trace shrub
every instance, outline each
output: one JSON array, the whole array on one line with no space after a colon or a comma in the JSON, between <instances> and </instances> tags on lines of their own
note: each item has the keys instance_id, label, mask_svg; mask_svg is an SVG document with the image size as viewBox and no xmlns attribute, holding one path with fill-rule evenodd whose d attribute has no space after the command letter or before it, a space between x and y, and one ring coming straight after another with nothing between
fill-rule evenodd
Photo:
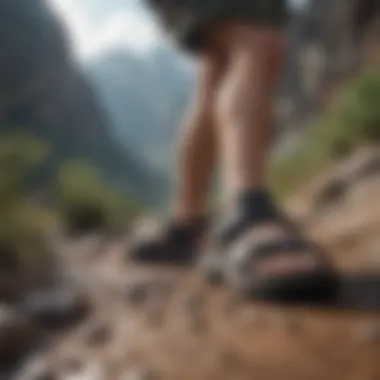
<instances>
[{"instance_id":1,"label":"shrub","mask_svg":"<svg viewBox=\"0 0 380 380\"><path fill-rule=\"evenodd\" d=\"M49 243L49 236L55 225L55 220L52 214L47 210L42 209L41 207L29 202L20 200L16 205L16 203L3 214L3 218L0 224L0 262L3 269L5 267L25 273L33 274L39 274L51 269L55 261L55 258Z\"/></svg>"},{"instance_id":2,"label":"shrub","mask_svg":"<svg viewBox=\"0 0 380 380\"><path fill-rule=\"evenodd\" d=\"M125 223L128 219L134 217L142 208L140 203L131 197L126 195L116 187L106 184L96 169L88 163L80 161L74 161L64 165L59 171L57 181L57 192L58 208L67 228L70 232L79 234L96 230L101 230L115 227L121 223Z\"/></svg>"},{"instance_id":3,"label":"shrub","mask_svg":"<svg viewBox=\"0 0 380 380\"><path fill-rule=\"evenodd\" d=\"M0 210L1 214L0 225L0 270L11 269L31 274L50 268L53 261L53 256L47 241L50 229L54 224L54 219L51 213L37 205L27 201L28 191L27 183L29 179L45 160L49 151L48 146L43 142L28 135L13 135L2 137L0 141Z\"/></svg>"},{"instance_id":4,"label":"shrub","mask_svg":"<svg viewBox=\"0 0 380 380\"><path fill-rule=\"evenodd\" d=\"M366 144L380 143L380 70L374 70L362 74L351 82L342 90L337 98L333 100L323 116L309 128L296 148L286 156L272 162L269 172L269 182L276 193L280 196L287 195L291 190L307 181L315 174L331 162L348 154L360 146Z\"/></svg>"}]
</instances>

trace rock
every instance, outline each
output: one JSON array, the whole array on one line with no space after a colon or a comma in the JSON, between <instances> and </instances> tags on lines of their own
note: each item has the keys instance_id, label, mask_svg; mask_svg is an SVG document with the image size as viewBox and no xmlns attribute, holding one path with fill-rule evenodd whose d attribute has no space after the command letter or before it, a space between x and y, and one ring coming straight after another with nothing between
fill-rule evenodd
<instances>
[{"instance_id":1,"label":"rock","mask_svg":"<svg viewBox=\"0 0 380 380\"><path fill-rule=\"evenodd\" d=\"M150 293L151 289L149 288L148 284L140 283L136 283L134 284L127 284L124 291L125 298L127 302L134 306L140 306L145 303L146 303L150 295Z\"/></svg>"},{"instance_id":2,"label":"rock","mask_svg":"<svg viewBox=\"0 0 380 380\"><path fill-rule=\"evenodd\" d=\"M104 323L102 323L97 322L89 325L85 333L86 335L86 343L92 347L104 346L106 344L112 339L112 331L110 326Z\"/></svg>"},{"instance_id":3,"label":"rock","mask_svg":"<svg viewBox=\"0 0 380 380\"><path fill-rule=\"evenodd\" d=\"M380 174L380 152L378 147L366 147L359 151L353 156L352 161L352 168L348 168L350 173L352 182L356 183L359 181L367 179Z\"/></svg>"},{"instance_id":4,"label":"rock","mask_svg":"<svg viewBox=\"0 0 380 380\"><path fill-rule=\"evenodd\" d=\"M22 302L22 306L26 313L32 316L42 326L46 328L62 328L75 323L79 322L89 315L91 308L91 303L88 295L75 288L67 287L36 292L31 294Z\"/></svg>"},{"instance_id":5,"label":"rock","mask_svg":"<svg viewBox=\"0 0 380 380\"><path fill-rule=\"evenodd\" d=\"M378 147L364 147L345 160L341 163L336 165L329 171L325 173L312 182L311 188L313 189L312 196L313 209L317 212L327 207L335 206L345 200L345 196L352 187L370 178L380 174L380 152Z\"/></svg>"},{"instance_id":6,"label":"rock","mask_svg":"<svg viewBox=\"0 0 380 380\"><path fill-rule=\"evenodd\" d=\"M125 286L124 293L125 298L127 302L133 306L141 306L146 305L151 302L158 303L162 303L169 298L174 289L174 285L172 281L154 280L149 280L141 281L142 280L130 283Z\"/></svg>"},{"instance_id":7,"label":"rock","mask_svg":"<svg viewBox=\"0 0 380 380\"><path fill-rule=\"evenodd\" d=\"M29 352L33 345L37 344L37 340L40 336L39 331L30 319L11 308L2 304L0 307L0 363L2 364L14 362Z\"/></svg>"},{"instance_id":8,"label":"rock","mask_svg":"<svg viewBox=\"0 0 380 380\"><path fill-rule=\"evenodd\" d=\"M349 183L345 179L337 177L330 179L319 187L314 194L313 199L314 208L316 211L320 211L328 207L336 206L343 201L349 186Z\"/></svg>"},{"instance_id":9,"label":"rock","mask_svg":"<svg viewBox=\"0 0 380 380\"><path fill-rule=\"evenodd\" d=\"M80 370L67 373L60 377L60 380L107 380L104 371L102 367L96 363L93 363L82 367Z\"/></svg>"},{"instance_id":10,"label":"rock","mask_svg":"<svg viewBox=\"0 0 380 380\"><path fill-rule=\"evenodd\" d=\"M16 378L16 380L57 380L58 378L48 363L44 360L40 358L32 360L25 365L21 370L20 374Z\"/></svg>"}]
</instances>

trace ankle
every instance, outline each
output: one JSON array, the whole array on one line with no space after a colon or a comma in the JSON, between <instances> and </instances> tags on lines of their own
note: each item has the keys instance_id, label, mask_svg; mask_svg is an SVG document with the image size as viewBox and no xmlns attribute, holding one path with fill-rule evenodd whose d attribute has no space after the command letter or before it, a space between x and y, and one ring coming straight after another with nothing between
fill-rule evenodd
<instances>
[{"instance_id":1,"label":"ankle","mask_svg":"<svg viewBox=\"0 0 380 380\"><path fill-rule=\"evenodd\" d=\"M173 216L172 220L173 218L179 224L186 225L191 224L195 224L202 220L206 219L205 213L204 213L202 209L198 208L178 207L174 209Z\"/></svg>"},{"instance_id":2,"label":"ankle","mask_svg":"<svg viewBox=\"0 0 380 380\"><path fill-rule=\"evenodd\" d=\"M267 188L263 187L259 187L255 188L242 190L235 198L234 205L237 211L243 215L255 215L255 218L261 219L259 218L265 219L270 218L277 215L277 207L273 198L270 192Z\"/></svg>"}]
</instances>

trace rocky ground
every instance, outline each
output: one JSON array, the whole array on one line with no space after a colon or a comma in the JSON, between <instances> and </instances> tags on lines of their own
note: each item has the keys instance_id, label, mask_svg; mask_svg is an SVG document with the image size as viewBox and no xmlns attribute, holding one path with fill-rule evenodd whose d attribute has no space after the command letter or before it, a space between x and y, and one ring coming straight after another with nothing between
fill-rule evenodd
<instances>
[{"instance_id":1,"label":"rocky ground","mask_svg":"<svg viewBox=\"0 0 380 380\"><path fill-rule=\"evenodd\" d=\"M290 308L261 304L240 299L222 287L212 288L193 270L157 269L134 267L125 261L128 237L105 242L96 236L62 244L66 276L57 286L46 291L32 292L16 303L4 302L0 307L0 363L8 369L18 356L22 358L11 373L3 370L1 379L30 380L140 380L170 379L190 380L267 380L271 379L294 380L375 380L380 378L380 210L380 160L377 149L368 149L357 153L350 161L317 179L300 195L289 201L288 207L295 217L303 221L310 236L328 248L334 261L341 269L345 279L340 294L331 305Z\"/></svg>"}]
</instances>

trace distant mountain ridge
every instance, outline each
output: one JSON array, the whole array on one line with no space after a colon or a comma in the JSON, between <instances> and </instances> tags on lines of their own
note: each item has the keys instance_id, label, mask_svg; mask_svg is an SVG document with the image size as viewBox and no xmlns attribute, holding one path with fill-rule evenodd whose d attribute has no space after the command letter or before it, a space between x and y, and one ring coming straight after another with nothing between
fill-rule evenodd
<instances>
[{"instance_id":1,"label":"distant mountain ridge","mask_svg":"<svg viewBox=\"0 0 380 380\"><path fill-rule=\"evenodd\" d=\"M138 154L129 150L127 139L121 144L113 134L113 127L107 111L104 107L86 74L73 63L71 49L67 40L67 31L51 10L45 0L5 0L0 3L0 42L3 58L0 62L0 123L3 129L7 128L12 130L17 126L47 140L54 147L54 156L50 162L52 172L62 160L77 157L89 158L100 169L106 178L116 182L123 187L148 199L160 198L162 178L149 168Z\"/></svg>"},{"instance_id":2,"label":"distant mountain ridge","mask_svg":"<svg viewBox=\"0 0 380 380\"><path fill-rule=\"evenodd\" d=\"M98 92L109 112L115 125L115 134L123 141L130 141L144 155L145 159L163 170L167 169L167 162L170 155L173 151L173 145L177 137L180 122L189 102L194 86L194 75L190 72L184 72L183 68L177 64L172 52L163 47L152 51L149 58L140 58L127 50L118 49L109 51L96 59L86 67L86 71L98 90Z\"/></svg>"}]
</instances>

